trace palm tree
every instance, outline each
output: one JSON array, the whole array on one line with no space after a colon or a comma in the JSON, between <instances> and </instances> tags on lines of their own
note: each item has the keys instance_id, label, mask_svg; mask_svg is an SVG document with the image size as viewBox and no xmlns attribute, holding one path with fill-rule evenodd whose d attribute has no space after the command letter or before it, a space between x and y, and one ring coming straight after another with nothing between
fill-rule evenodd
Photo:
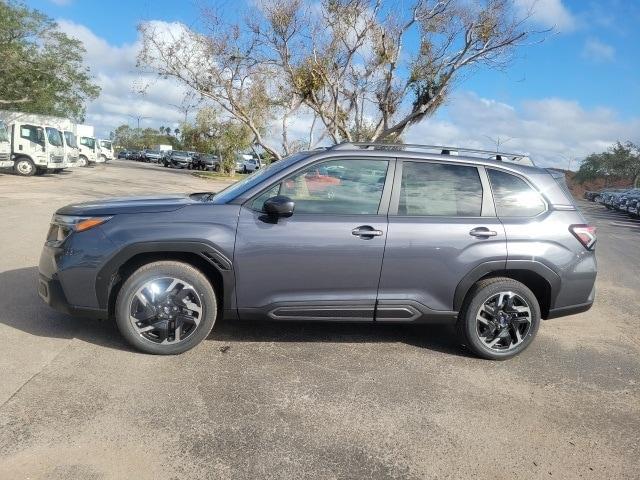
<instances>
[{"instance_id":1,"label":"palm tree","mask_svg":"<svg viewBox=\"0 0 640 480\"><path fill-rule=\"evenodd\" d=\"M180 131L177 127L174 131L175 136L177 137L180 132Z\"/></svg>"}]
</instances>

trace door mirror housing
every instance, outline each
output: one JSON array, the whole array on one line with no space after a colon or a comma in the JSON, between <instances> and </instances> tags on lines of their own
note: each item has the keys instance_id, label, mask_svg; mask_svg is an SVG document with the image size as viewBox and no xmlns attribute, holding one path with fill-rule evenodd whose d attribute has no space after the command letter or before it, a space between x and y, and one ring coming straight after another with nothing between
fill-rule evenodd
<instances>
[{"instance_id":1,"label":"door mirror housing","mask_svg":"<svg viewBox=\"0 0 640 480\"><path fill-rule=\"evenodd\" d=\"M290 198L282 195L278 195L270 198L265 201L263 207L264 211L268 215L272 217L291 217L294 211L295 205L294 201Z\"/></svg>"}]
</instances>

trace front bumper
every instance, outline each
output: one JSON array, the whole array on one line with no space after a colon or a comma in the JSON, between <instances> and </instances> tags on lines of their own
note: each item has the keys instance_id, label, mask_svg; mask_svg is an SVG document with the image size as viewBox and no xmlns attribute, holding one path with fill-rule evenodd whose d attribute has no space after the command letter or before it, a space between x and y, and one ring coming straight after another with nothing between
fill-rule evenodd
<instances>
[{"instance_id":1,"label":"front bumper","mask_svg":"<svg viewBox=\"0 0 640 480\"><path fill-rule=\"evenodd\" d=\"M56 278L50 279L40 273L38 280L38 294L43 301L56 310L68 314L76 316L98 319L106 319L108 315L106 310L99 309L94 309L86 307L80 307L72 305L67 300L60 282Z\"/></svg>"}]
</instances>

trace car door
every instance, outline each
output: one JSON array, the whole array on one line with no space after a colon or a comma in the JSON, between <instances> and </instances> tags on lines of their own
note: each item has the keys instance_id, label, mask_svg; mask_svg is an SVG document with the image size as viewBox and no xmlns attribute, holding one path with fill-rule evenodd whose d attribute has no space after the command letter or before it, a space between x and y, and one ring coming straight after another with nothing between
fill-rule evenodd
<instances>
[{"instance_id":1,"label":"car door","mask_svg":"<svg viewBox=\"0 0 640 480\"><path fill-rule=\"evenodd\" d=\"M305 167L279 181L243 205L240 212L234 257L238 312L241 318L266 315L278 319L373 321L387 228L387 212L390 195L394 161L388 158L370 159L347 158L324 160ZM286 195L296 203L292 217L273 220L262 211L264 200L276 195ZM332 179L318 178L323 175Z\"/></svg>"},{"instance_id":2,"label":"car door","mask_svg":"<svg viewBox=\"0 0 640 480\"><path fill-rule=\"evenodd\" d=\"M377 320L392 321L415 320L441 316L453 317L455 290L466 275L483 265L504 268L507 254L505 232L501 223L496 217L487 176L483 167L459 163L413 160L397 161L393 193L390 206L387 240L378 298Z\"/></svg>"}]
</instances>

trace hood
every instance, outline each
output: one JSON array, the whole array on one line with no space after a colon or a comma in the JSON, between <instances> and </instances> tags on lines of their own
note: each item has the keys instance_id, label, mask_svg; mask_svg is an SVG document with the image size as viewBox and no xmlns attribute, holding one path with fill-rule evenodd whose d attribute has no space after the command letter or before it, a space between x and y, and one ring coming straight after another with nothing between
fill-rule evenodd
<instances>
[{"instance_id":1,"label":"hood","mask_svg":"<svg viewBox=\"0 0 640 480\"><path fill-rule=\"evenodd\" d=\"M123 214L164 212L176 210L188 205L201 203L211 197L211 193L207 192L189 195L153 196L128 197L112 198L68 205L59 209L56 213L62 215L91 216Z\"/></svg>"}]
</instances>

